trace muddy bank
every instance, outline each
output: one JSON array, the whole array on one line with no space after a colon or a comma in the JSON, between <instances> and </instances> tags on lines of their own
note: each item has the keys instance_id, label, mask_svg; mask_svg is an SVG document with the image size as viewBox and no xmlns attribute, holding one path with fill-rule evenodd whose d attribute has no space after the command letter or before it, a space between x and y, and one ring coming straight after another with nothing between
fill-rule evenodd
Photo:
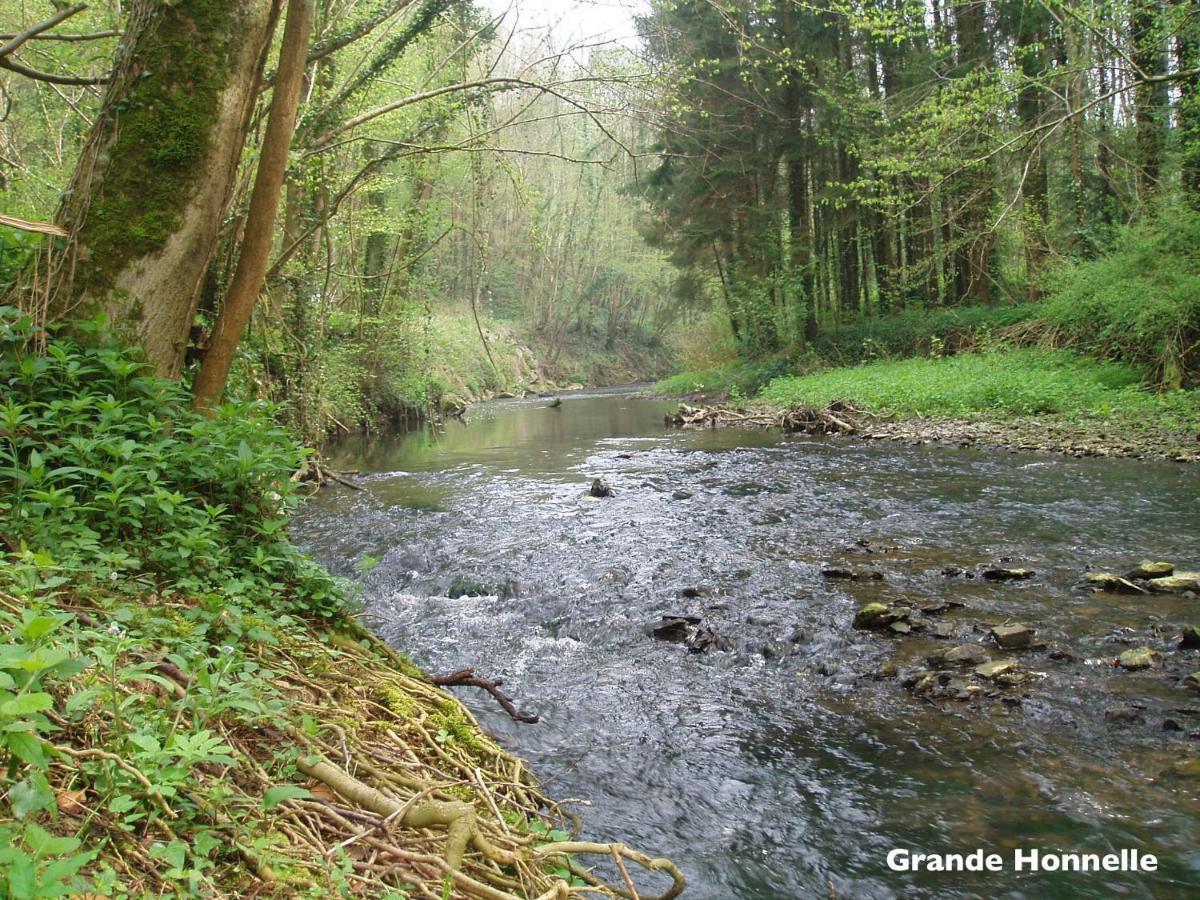
<instances>
[{"instance_id":1,"label":"muddy bank","mask_svg":"<svg viewBox=\"0 0 1200 900\"><path fill-rule=\"evenodd\" d=\"M975 447L1002 449L1014 452L1041 452L1067 455L1078 458L1097 457L1162 460L1184 463L1200 462L1200 435L1166 428L1155 422L1086 421L1077 423L1054 415L991 421L959 419L947 417L905 417L873 413L846 403L835 403L824 409L800 406L785 409L757 406L748 408L719 405L698 407L681 404L679 412L666 418L668 427L728 427L781 428L792 433L837 434L873 441L900 442L915 446L934 444L966 448Z\"/></svg>"}]
</instances>

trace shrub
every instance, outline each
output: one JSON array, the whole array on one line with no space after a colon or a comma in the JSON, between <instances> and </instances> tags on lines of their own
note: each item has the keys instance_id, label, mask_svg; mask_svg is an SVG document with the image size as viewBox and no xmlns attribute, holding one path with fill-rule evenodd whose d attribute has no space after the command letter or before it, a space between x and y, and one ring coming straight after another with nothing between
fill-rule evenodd
<instances>
[{"instance_id":1,"label":"shrub","mask_svg":"<svg viewBox=\"0 0 1200 900\"><path fill-rule=\"evenodd\" d=\"M23 558L54 567L72 577L113 579L132 574L189 593L223 592L252 604L330 615L341 605L335 580L291 546L285 531L298 497L290 476L303 459L303 452L271 419L271 410L263 404L228 405L210 417L193 412L183 387L157 377L132 353L102 342L88 347L63 332L50 335L44 355L29 351L30 319L10 309L0 311L0 537ZM76 334L96 330L77 326Z\"/></svg>"},{"instance_id":2,"label":"shrub","mask_svg":"<svg viewBox=\"0 0 1200 900\"><path fill-rule=\"evenodd\" d=\"M1190 210L1170 207L1121 232L1115 251L1105 257L1062 269L1051 278L1051 295L1040 314L1056 343L1094 355L1119 360L1144 369L1152 383L1167 387L1179 387L1200 381L1200 214Z\"/></svg>"}]
</instances>

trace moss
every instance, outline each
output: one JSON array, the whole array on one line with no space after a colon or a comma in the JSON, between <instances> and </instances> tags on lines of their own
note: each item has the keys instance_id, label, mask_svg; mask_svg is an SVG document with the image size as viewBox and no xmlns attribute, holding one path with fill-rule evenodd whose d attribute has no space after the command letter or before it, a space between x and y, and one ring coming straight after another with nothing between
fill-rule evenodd
<instances>
[{"instance_id":1,"label":"moss","mask_svg":"<svg viewBox=\"0 0 1200 900\"><path fill-rule=\"evenodd\" d=\"M126 262L159 252L179 226L209 151L222 93L230 79L242 28L235 0L184 0L176 5L162 8L156 26L142 36L133 61L132 81L113 109L115 138L104 152L110 163L90 204L80 241L89 251L89 266L78 273L84 293L107 295Z\"/></svg>"}]
</instances>

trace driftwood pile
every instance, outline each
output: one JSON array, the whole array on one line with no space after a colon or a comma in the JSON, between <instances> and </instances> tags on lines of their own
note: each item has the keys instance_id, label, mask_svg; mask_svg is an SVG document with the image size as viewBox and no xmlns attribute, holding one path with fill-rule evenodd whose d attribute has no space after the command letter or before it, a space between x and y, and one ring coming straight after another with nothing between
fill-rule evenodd
<instances>
[{"instance_id":1,"label":"driftwood pile","mask_svg":"<svg viewBox=\"0 0 1200 900\"><path fill-rule=\"evenodd\" d=\"M677 412L665 417L665 426L678 428L723 427L779 428L788 433L803 433L815 435L856 434L859 430L852 417L860 412L848 403L837 401L824 408L800 405L781 410L749 410L718 406L712 407L697 407L681 404Z\"/></svg>"}]
</instances>

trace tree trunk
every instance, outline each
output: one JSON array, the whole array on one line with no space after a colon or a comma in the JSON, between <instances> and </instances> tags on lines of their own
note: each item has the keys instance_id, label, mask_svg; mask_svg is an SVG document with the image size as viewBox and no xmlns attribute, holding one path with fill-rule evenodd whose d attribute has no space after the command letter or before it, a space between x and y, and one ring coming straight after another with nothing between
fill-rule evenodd
<instances>
[{"instance_id":1,"label":"tree trunk","mask_svg":"<svg viewBox=\"0 0 1200 900\"><path fill-rule=\"evenodd\" d=\"M198 408L210 408L220 402L237 347L248 323L269 266L277 207L285 176L306 64L313 9L312 0L288 0L288 13L266 131L257 170L238 267L214 327L209 347L193 386L193 403Z\"/></svg>"},{"instance_id":2,"label":"tree trunk","mask_svg":"<svg viewBox=\"0 0 1200 900\"><path fill-rule=\"evenodd\" d=\"M51 315L58 319L106 316L111 330L140 345L160 376L179 377L204 274L217 244L220 224L229 201L278 12L278 0L184 0L170 5L159 0L133 0L128 12L126 32L113 77L58 214L58 221L72 237L53 274Z\"/></svg>"}]
</instances>

